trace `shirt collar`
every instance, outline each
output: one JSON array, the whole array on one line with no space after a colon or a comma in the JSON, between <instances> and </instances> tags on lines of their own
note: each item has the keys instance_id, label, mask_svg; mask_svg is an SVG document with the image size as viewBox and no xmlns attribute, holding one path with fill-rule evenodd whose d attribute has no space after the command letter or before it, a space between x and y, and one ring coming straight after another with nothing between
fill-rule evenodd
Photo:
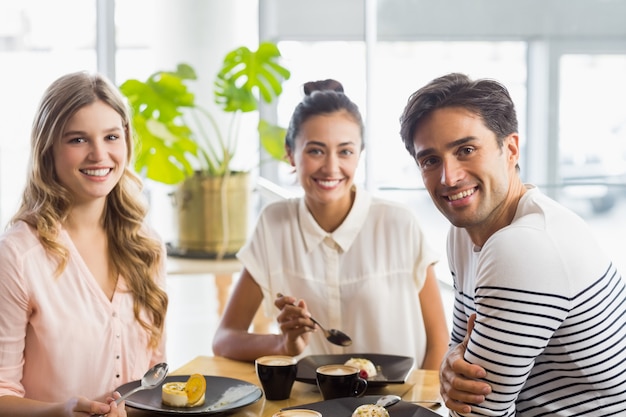
<instances>
[{"instance_id":1,"label":"shirt collar","mask_svg":"<svg viewBox=\"0 0 626 417\"><path fill-rule=\"evenodd\" d=\"M371 203L371 195L364 190L354 185L355 199L348 215L341 225L334 232L330 233L323 230L316 221L306 206L304 198L300 198L298 209L299 222L305 245L306 252L310 253L327 239L333 242L338 247L341 252L347 251L356 238L361 229L367 217Z\"/></svg>"}]
</instances>

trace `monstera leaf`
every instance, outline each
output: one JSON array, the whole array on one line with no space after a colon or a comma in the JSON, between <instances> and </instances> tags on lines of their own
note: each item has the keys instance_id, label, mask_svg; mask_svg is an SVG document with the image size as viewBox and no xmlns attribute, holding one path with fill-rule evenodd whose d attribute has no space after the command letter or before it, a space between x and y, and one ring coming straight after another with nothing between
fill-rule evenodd
<instances>
[{"instance_id":1,"label":"monstera leaf","mask_svg":"<svg viewBox=\"0 0 626 417\"><path fill-rule=\"evenodd\" d=\"M195 79L195 73L191 67L183 64L178 67L176 72L158 72L153 74L144 82L132 79L125 82L120 86L120 90L127 98L133 114L133 126L135 131L136 151L135 169L150 179L168 184L177 184L195 170L189 158L198 158L198 146L192 136L192 132L182 119L182 109L195 107L194 96L184 84L184 80Z\"/></svg>"},{"instance_id":2,"label":"monstera leaf","mask_svg":"<svg viewBox=\"0 0 626 417\"><path fill-rule=\"evenodd\" d=\"M119 88L127 98L133 114L133 125L135 133L135 170L150 179L167 184L178 184L197 170L208 176L221 176L231 171L230 165L236 151L238 128L230 128L222 130L211 113L196 102L195 96L190 89L190 84L197 80L197 73L189 64L180 63L174 71L158 71L143 81L132 79L125 81ZM264 41L254 53L245 47L240 47L228 53L224 59L222 68L214 79L214 98L221 110L233 114L233 121L238 122L237 114L258 110L259 100L270 102L282 94L282 83L290 77L290 72L279 64L280 53L276 45ZM259 126L260 143L272 157L283 161L284 129L260 119Z\"/></svg>"},{"instance_id":3,"label":"monstera leaf","mask_svg":"<svg viewBox=\"0 0 626 417\"><path fill-rule=\"evenodd\" d=\"M276 44L265 42L260 44L258 50L253 52L246 47L240 47L227 54L224 60L222 69L218 72L215 83L215 101L225 112L250 112L258 109L259 98L268 103L278 97L282 92L282 82L290 77L290 72L284 67L279 64L280 52Z\"/></svg>"}]
</instances>

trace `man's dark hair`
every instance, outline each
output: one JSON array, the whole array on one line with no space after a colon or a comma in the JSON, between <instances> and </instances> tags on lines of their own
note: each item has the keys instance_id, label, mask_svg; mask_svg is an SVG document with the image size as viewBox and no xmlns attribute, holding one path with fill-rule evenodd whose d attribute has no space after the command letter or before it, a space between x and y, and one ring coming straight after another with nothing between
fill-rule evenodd
<instances>
[{"instance_id":1,"label":"man's dark hair","mask_svg":"<svg viewBox=\"0 0 626 417\"><path fill-rule=\"evenodd\" d=\"M502 147L504 138L513 133L518 132L518 123L514 104L505 86L495 80L487 79L471 80L468 76L458 73L452 73L435 79L411 95L400 119L400 134L406 148L413 158L415 157L413 137L421 122L434 110L447 107L459 107L464 108L480 116L488 129L495 133L500 147Z\"/></svg>"}]
</instances>

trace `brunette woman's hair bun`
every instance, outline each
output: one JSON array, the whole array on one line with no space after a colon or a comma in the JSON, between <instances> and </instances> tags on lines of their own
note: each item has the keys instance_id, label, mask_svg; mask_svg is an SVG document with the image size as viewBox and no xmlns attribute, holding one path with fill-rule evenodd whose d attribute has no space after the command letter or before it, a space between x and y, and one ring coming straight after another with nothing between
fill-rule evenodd
<instances>
[{"instance_id":1,"label":"brunette woman's hair bun","mask_svg":"<svg viewBox=\"0 0 626 417\"><path fill-rule=\"evenodd\" d=\"M345 93L341 83L333 79L325 79L327 80L311 81L304 84L303 89L305 95L302 100L296 107L292 115L285 138L285 144L288 149L293 150L296 148L296 140L301 130L303 124L312 117L320 115L329 115L340 112L347 112L359 126L361 135L363 138L364 125L358 107ZM361 149L365 148L363 139L361 142Z\"/></svg>"},{"instance_id":2,"label":"brunette woman's hair bun","mask_svg":"<svg viewBox=\"0 0 626 417\"><path fill-rule=\"evenodd\" d=\"M311 81L304 83L304 92L306 96L310 96L313 92L318 91L325 91L329 90L342 93L345 92L341 83L333 79L325 79L327 80Z\"/></svg>"}]
</instances>

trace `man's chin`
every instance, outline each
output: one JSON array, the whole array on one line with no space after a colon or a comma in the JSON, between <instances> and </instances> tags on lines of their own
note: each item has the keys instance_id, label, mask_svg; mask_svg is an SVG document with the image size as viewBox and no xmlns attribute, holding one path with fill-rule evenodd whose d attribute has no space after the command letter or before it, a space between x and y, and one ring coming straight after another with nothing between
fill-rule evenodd
<instances>
[{"instance_id":1,"label":"man's chin","mask_svg":"<svg viewBox=\"0 0 626 417\"><path fill-rule=\"evenodd\" d=\"M472 223L466 216L459 215L459 212L452 212L448 209L446 209L439 207L440 211L443 215L450 223L456 227L462 228L466 227Z\"/></svg>"}]
</instances>

